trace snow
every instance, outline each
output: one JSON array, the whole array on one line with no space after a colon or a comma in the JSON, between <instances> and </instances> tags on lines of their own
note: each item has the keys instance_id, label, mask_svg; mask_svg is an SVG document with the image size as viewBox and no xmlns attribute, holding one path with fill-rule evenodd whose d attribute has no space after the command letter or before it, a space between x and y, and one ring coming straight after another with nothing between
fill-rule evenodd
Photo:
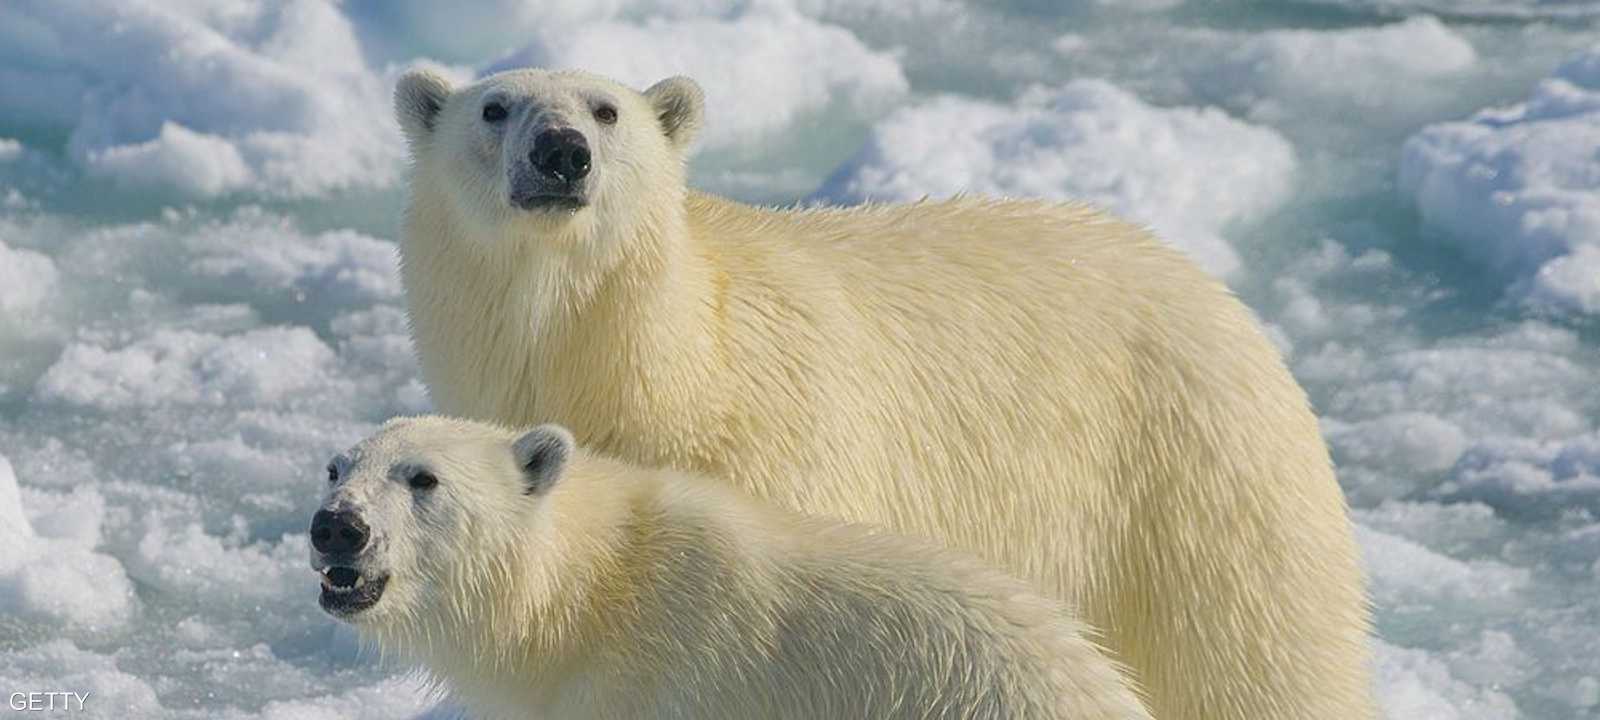
<instances>
[{"instance_id":1,"label":"snow","mask_svg":"<svg viewBox=\"0 0 1600 720\"><path fill-rule=\"evenodd\" d=\"M84 705L88 717L160 717L163 713L156 691L148 682L119 668L114 657L79 648L74 642L66 640L53 640L0 658L0 686L10 688L67 686L80 695L87 693L95 701ZM109 712L100 712L107 708L115 708Z\"/></svg>"},{"instance_id":2,"label":"snow","mask_svg":"<svg viewBox=\"0 0 1600 720\"><path fill-rule=\"evenodd\" d=\"M1600 8L1585 0L1311 0L1319 3L1343 8L1376 10L1386 13L1409 13L1419 11L1448 14L1456 17L1480 19L1582 18L1600 15Z\"/></svg>"},{"instance_id":3,"label":"snow","mask_svg":"<svg viewBox=\"0 0 1600 720\"><path fill-rule=\"evenodd\" d=\"M1337 104L1349 111L1389 115L1397 107L1412 104L1417 93L1425 93L1438 80L1462 73L1477 61L1477 54L1468 39L1435 17L1422 15L1385 25L1334 30L1276 30L1253 34L1233 33L1220 61L1191 70L1188 76L1206 95L1250 108L1253 113L1264 116L1287 111L1285 106L1300 111Z\"/></svg>"},{"instance_id":4,"label":"snow","mask_svg":"<svg viewBox=\"0 0 1600 720\"><path fill-rule=\"evenodd\" d=\"M389 86L405 67L426 64L462 82L494 68L530 63L586 66L640 87L677 72L695 76L708 91L708 126L690 170L698 183L762 202L898 200L966 192L1085 199L1147 224L1216 272L1259 314L1316 408L1351 506L1375 604L1376 688L1387 718L1588 718L1600 707L1600 599L1600 337L1600 63L1594 3L1559 0L1331 0L1265 9L1231 3L822 0L506 0L457 6L415 0L18 1L0 5L0 637L0 687L90 691L89 718L447 717L403 666L373 657L316 606L304 535L327 459L391 416L431 409L410 348L394 247L404 150L389 114Z\"/></svg>"},{"instance_id":5,"label":"snow","mask_svg":"<svg viewBox=\"0 0 1600 720\"><path fill-rule=\"evenodd\" d=\"M270 702L258 713L234 713L221 716L227 720L385 720L415 716L420 720L446 720L445 716L417 715L418 710L429 695L429 691L416 680L392 679L342 692L330 693L306 699Z\"/></svg>"},{"instance_id":6,"label":"snow","mask_svg":"<svg viewBox=\"0 0 1600 720\"><path fill-rule=\"evenodd\" d=\"M111 348L89 343L75 343L64 350L60 360L45 373L38 386L40 401L65 403L88 408L115 409L134 405L255 403L274 404L296 394L317 389L334 353L306 327L273 327L227 336L200 332L163 330L127 346Z\"/></svg>"},{"instance_id":7,"label":"snow","mask_svg":"<svg viewBox=\"0 0 1600 720\"><path fill-rule=\"evenodd\" d=\"M700 14L719 16L740 5L729 0L694 0L657 2L649 0L556 0L549 2L532 3L521 0L496 0L452 6L421 0L351 0L349 13L369 28L372 42L395 53L409 51L443 60L481 62L485 56L500 56L526 44L527 38L548 29L568 30L580 25L648 15L671 18L690 17ZM405 44L405 49L386 47L392 44Z\"/></svg>"},{"instance_id":8,"label":"snow","mask_svg":"<svg viewBox=\"0 0 1600 720\"><path fill-rule=\"evenodd\" d=\"M1445 663L1426 651L1394 647L1380 641L1376 645L1375 675L1378 679L1378 697L1388 717L1409 720L1501 720L1517 717L1516 705L1505 694L1488 687L1479 687L1456 678Z\"/></svg>"},{"instance_id":9,"label":"snow","mask_svg":"<svg viewBox=\"0 0 1600 720\"><path fill-rule=\"evenodd\" d=\"M248 187L253 179L253 171L240 154L239 148L224 138L195 132L174 122L164 122L156 138L146 142L112 146L88 151L86 163L92 174L110 178L129 189L159 185L165 185L189 195L214 196Z\"/></svg>"},{"instance_id":10,"label":"snow","mask_svg":"<svg viewBox=\"0 0 1600 720\"><path fill-rule=\"evenodd\" d=\"M34 312L53 295L59 280L59 275L52 260L47 256L37 252L21 248L13 249L0 240L0 312L8 315Z\"/></svg>"},{"instance_id":11,"label":"snow","mask_svg":"<svg viewBox=\"0 0 1600 720\"><path fill-rule=\"evenodd\" d=\"M1374 587L1375 600L1387 607L1408 610L1419 607L1435 612L1457 602L1508 602L1527 587L1530 579L1527 571L1490 561L1467 563L1435 553L1420 545L1402 538L1358 526L1357 537L1364 550L1370 581Z\"/></svg>"},{"instance_id":12,"label":"snow","mask_svg":"<svg viewBox=\"0 0 1600 720\"><path fill-rule=\"evenodd\" d=\"M339 305L397 299L401 292L394 244L349 230L338 230L315 234L302 233L288 218L270 215L258 208L243 208L224 223L210 222L185 234L182 242L193 259L188 268L198 278L209 279L260 294L293 294Z\"/></svg>"},{"instance_id":13,"label":"snow","mask_svg":"<svg viewBox=\"0 0 1600 720\"><path fill-rule=\"evenodd\" d=\"M891 53L869 49L845 29L813 21L795 12L758 4L756 9L713 19L655 19L642 23L606 22L554 27L535 34L541 39L494 63L488 71L528 66L585 68L642 89L665 77L681 73L696 78L719 111L709 117L701 142L707 149L724 149L763 141L802 119L814 120L824 111L864 115L890 107L909 88L899 65ZM805 72L785 71L804 66Z\"/></svg>"},{"instance_id":14,"label":"snow","mask_svg":"<svg viewBox=\"0 0 1600 720\"><path fill-rule=\"evenodd\" d=\"M1275 207L1291 190L1295 166L1293 148L1274 131L1243 123L1212 109L1154 107L1104 81L1078 80L1057 88L1032 87L1010 105L947 95L894 112L878 123L862 150L835 173L817 194L832 202L903 201L929 196L944 197L964 192L1091 201L1145 223L1214 272L1227 274L1238 266L1238 256L1222 234L1233 221L1253 218Z\"/></svg>"},{"instance_id":15,"label":"snow","mask_svg":"<svg viewBox=\"0 0 1600 720\"><path fill-rule=\"evenodd\" d=\"M100 539L92 523L86 532L62 538L37 535L25 513L14 469L8 459L0 455L0 546L6 549L0 556L0 611L24 622L104 633L128 622L134 614L135 598L131 583L117 559L92 551ZM91 502L83 502L83 510L92 514L100 509Z\"/></svg>"},{"instance_id":16,"label":"snow","mask_svg":"<svg viewBox=\"0 0 1600 720\"><path fill-rule=\"evenodd\" d=\"M1429 125L1406 142L1400 168L1400 187L1414 200L1425 223L1439 230L1441 239L1504 278L1507 289L1541 305L1592 313L1600 309L1600 291L1596 285L1600 270L1600 52L1600 48L1576 56L1536 86L1527 102L1481 111L1468 120Z\"/></svg>"},{"instance_id":17,"label":"snow","mask_svg":"<svg viewBox=\"0 0 1600 720\"><path fill-rule=\"evenodd\" d=\"M70 131L69 149L75 161L93 173L136 188L153 182L189 196L208 197L248 188L269 195L303 196L341 188L388 185L398 176L397 130L388 115L388 89L366 65L352 26L333 3L322 0L297 0L265 5L220 0L174 5L150 1L59 3L48 0L27 0L0 8L0 90L0 99L14 122L60 126Z\"/></svg>"},{"instance_id":18,"label":"snow","mask_svg":"<svg viewBox=\"0 0 1600 720\"><path fill-rule=\"evenodd\" d=\"M1594 443L1597 396L1587 379L1595 371L1576 336L1567 331L1534 322L1489 336L1456 340L1423 349L1395 348L1380 358L1336 340L1310 351L1298 350L1297 373L1309 383L1330 383L1330 392L1320 400L1325 428L1347 488L1356 498L1375 501L1424 495L1478 501L1524 513L1575 504L1600 510L1600 462L1587 451Z\"/></svg>"},{"instance_id":19,"label":"snow","mask_svg":"<svg viewBox=\"0 0 1600 720\"><path fill-rule=\"evenodd\" d=\"M0 455L0 533L7 533L6 539L20 541L32 538L32 530L25 517L21 503L20 494L14 470L9 460Z\"/></svg>"},{"instance_id":20,"label":"snow","mask_svg":"<svg viewBox=\"0 0 1600 720\"><path fill-rule=\"evenodd\" d=\"M1600 315L1600 244L1588 243L1574 246L1571 251L1546 262L1541 266L1529 283L1527 290L1529 300L1535 304L1556 307L1566 307L1581 313Z\"/></svg>"},{"instance_id":21,"label":"snow","mask_svg":"<svg viewBox=\"0 0 1600 720\"><path fill-rule=\"evenodd\" d=\"M1420 473L1439 472L1452 468L1465 451L1465 436L1458 426L1433 414L1401 411L1347 425L1334 425L1327 429L1328 440L1348 461L1409 467Z\"/></svg>"}]
</instances>

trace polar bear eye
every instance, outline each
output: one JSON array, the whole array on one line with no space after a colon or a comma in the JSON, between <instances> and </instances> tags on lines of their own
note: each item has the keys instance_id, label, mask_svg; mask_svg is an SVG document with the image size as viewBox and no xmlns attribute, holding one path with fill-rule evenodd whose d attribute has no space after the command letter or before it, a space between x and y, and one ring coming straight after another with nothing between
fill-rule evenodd
<instances>
[{"instance_id":1,"label":"polar bear eye","mask_svg":"<svg viewBox=\"0 0 1600 720\"><path fill-rule=\"evenodd\" d=\"M438 485L438 478L430 472L423 470L419 470L412 474L408 479L408 484L412 489L421 490L428 490Z\"/></svg>"},{"instance_id":2,"label":"polar bear eye","mask_svg":"<svg viewBox=\"0 0 1600 720\"><path fill-rule=\"evenodd\" d=\"M618 119L618 113L614 106L608 105L601 105L594 110L594 116L601 124L611 125L616 123Z\"/></svg>"},{"instance_id":3,"label":"polar bear eye","mask_svg":"<svg viewBox=\"0 0 1600 720\"><path fill-rule=\"evenodd\" d=\"M491 123L497 123L506 119L508 112L504 105L498 102L491 102L484 106L482 112L482 117L484 121Z\"/></svg>"}]
</instances>

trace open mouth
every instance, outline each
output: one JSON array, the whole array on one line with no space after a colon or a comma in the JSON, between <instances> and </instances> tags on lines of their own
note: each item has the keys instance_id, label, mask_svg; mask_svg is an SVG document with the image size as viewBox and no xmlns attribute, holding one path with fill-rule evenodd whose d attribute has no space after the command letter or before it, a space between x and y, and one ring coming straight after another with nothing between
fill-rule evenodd
<instances>
[{"instance_id":1,"label":"open mouth","mask_svg":"<svg viewBox=\"0 0 1600 720\"><path fill-rule=\"evenodd\" d=\"M512 198L512 204L523 210L550 210L554 209L574 211L583 207L588 203L582 196L574 194L538 194L528 196Z\"/></svg>"},{"instance_id":2,"label":"open mouth","mask_svg":"<svg viewBox=\"0 0 1600 720\"><path fill-rule=\"evenodd\" d=\"M353 568L345 566L329 566L320 570L321 582L320 606L335 617L349 618L375 605L381 597L389 578L387 574L369 578Z\"/></svg>"}]
</instances>

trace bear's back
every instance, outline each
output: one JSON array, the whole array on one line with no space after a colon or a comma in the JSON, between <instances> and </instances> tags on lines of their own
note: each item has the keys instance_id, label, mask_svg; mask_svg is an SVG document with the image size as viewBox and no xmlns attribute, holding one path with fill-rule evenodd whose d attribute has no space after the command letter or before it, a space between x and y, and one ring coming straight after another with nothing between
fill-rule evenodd
<instances>
[{"instance_id":1,"label":"bear's back","mask_svg":"<svg viewBox=\"0 0 1600 720\"><path fill-rule=\"evenodd\" d=\"M964 554L876 528L778 511L741 493L696 477L656 474L656 496L636 506L632 548L643 555L625 563L636 570L632 610L637 628L616 627L616 642L633 652L633 677L614 676L619 685L653 688L641 701L653 712L685 717L880 718L960 717L975 720L1066 718L1133 720L1148 717L1117 666L1087 637L1087 629L1059 603Z\"/></svg>"},{"instance_id":2,"label":"bear's back","mask_svg":"<svg viewBox=\"0 0 1600 720\"><path fill-rule=\"evenodd\" d=\"M1217 477L1190 488L1174 484L1200 467L1233 466L1219 475L1321 476L1311 487L1342 505L1304 396L1243 304L1186 258L1140 229L1085 205L970 199L840 209L766 210L695 194L687 205L696 242L726 274L718 302L739 414L761 420L730 429L731 467L698 468L735 477L789 507L822 509L852 519L948 539L1004 562L1031 555L1025 540L1014 548L998 547L991 518L1053 518L1031 542L1090 549L1148 532L1136 529L1140 484L1154 483L1167 493L1215 492ZM1077 585L1107 569L1100 560L1079 556L1084 565L1027 568L1061 586ZM836 478L833 482L793 487L796 475ZM952 492L935 504L925 494L930 484ZM1269 494L1247 499L1275 502L1286 497ZM769 465L777 456L799 464Z\"/></svg>"},{"instance_id":3,"label":"bear's back","mask_svg":"<svg viewBox=\"0 0 1600 720\"><path fill-rule=\"evenodd\" d=\"M725 272L719 306L733 405L726 431L724 465L705 468L786 506L882 525L971 550L1079 609L1152 693L1155 711L1198 717L1244 715L1238 698L1273 696L1286 716L1320 717L1345 707L1353 718L1369 716L1362 671L1366 622L1360 572L1341 493L1308 401L1246 307L1193 263L1139 228L1080 205L970 199L847 209L770 211L697 195L688 204L695 244ZM1196 669L1227 666L1271 680L1244 689L1216 682L1197 692L1187 679ZM1276 671L1283 646L1300 652L1295 674ZM1173 617L1205 616L1174 630ZM828 482L794 484L793 477L828 477Z\"/></svg>"}]
</instances>

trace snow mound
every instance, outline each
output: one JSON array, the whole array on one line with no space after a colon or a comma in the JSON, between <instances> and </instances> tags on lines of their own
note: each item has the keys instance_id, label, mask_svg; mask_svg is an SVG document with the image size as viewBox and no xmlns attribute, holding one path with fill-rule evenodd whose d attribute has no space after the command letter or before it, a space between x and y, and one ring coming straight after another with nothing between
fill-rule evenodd
<instances>
[{"instance_id":1,"label":"snow mound","mask_svg":"<svg viewBox=\"0 0 1600 720\"><path fill-rule=\"evenodd\" d=\"M36 534L25 512L15 472L9 460L0 455L0 548L0 613L24 620L104 633L130 622L136 612L133 587L118 560L92 550L99 543L98 516L104 513L104 504L87 503L77 511L96 516L88 534L63 538L44 537Z\"/></svg>"},{"instance_id":2,"label":"snow mound","mask_svg":"<svg viewBox=\"0 0 1600 720\"><path fill-rule=\"evenodd\" d=\"M1031 88L1011 105L948 95L896 111L877 124L865 146L816 193L830 202L901 201L966 193L1087 200L1154 227L1161 236L1187 252L1212 272L1227 273L1238 265L1237 255L1222 235L1230 223L1252 219L1277 206L1289 193L1296 164L1292 146L1275 132L1238 121L1215 109L1153 107L1107 82L1081 79L1058 88Z\"/></svg>"},{"instance_id":3,"label":"snow mound","mask_svg":"<svg viewBox=\"0 0 1600 720\"><path fill-rule=\"evenodd\" d=\"M1217 64L1204 66L1204 72L1190 72L1191 83L1210 97L1269 116L1291 108L1300 112L1327 105L1355 106L1375 115L1389 115L1408 104L1411 97L1432 80L1460 73L1475 64L1478 54L1463 36L1431 16L1418 16L1387 25L1336 30L1283 30L1227 36L1231 44Z\"/></svg>"},{"instance_id":4,"label":"snow mound","mask_svg":"<svg viewBox=\"0 0 1600 720\"><path fill-rule=\"evenodd\" d=\"M1508 720L1519 716L1517 708L1509 697L1490 686L1484 687L1463 680L1455 676L1447 663L1426 650L1397 647L1375 639L1374 675L1377 680L1377 694L1386 717L1398 720Z\"/></svg>"},{"instance_id":5,"label":"snow mound","mask_svg":"<svg viewBox=\"0 0 1600 720\"><path fill-rule=\"evenodd\" d=\"M139 677L119 667L116 657L81 649L71 641L58 639L16 652L0 654L0 688L71 688L72 692L89 694L89 701L85 703L83 716L94 718L154 718L166 716L153 687Z\"/></svg>"},{"instance_id":6,"label":"snow mound","mask_svg":"<svg viewBox=\"0 0 1600 720\"><path fill-rule=\"evenodd\" d=\"M161 330L123 347L111 348L83 341L70 345L37 383L38 399L104 410L141 406L188 404L220 406L236 403L277 404L322 386L320 378L327 374L335 353L305 327L269 327L228 336L184 330Z\"/></svg>"},{"instance_id":7,"label":"snow mound","mask_svg":"<svg viewBox=\"0 0 1600 720\"><path fill-rule=\"evenodd\" d=\"M1411 468L1420 473L1432 473L1452 469L1465 450L1466 440L1464 433L1456 425L1433 414L1416 412L1397 412L1351 424L1331 423L1325 434L1329 441L1344 460L1361 463Z\"/></svg>"},{"instance_id":8,"label":"snow mound","mask_svg":"<svg viewBox=\"0 0 1600 720\"><path fill-rule=\"evenodd\" d=\"M1465 254L1504 276L1512 294L1536 303L1579 312L1600 313L1600 157L1600 47L1571 59L1537 86L1526 103L1481 111L1469 120L1430 125L1409 139L1403 147L1399 179L1401 191L1413 199L1425 223Z\"/></svg>"},{"instance_id":9,"label":"snow mound","mask_svg":"<svg viewBox=\"0 0 1600 720\"><path fill-rule=\"evenodd\" d=\"M0 6L0 101L14 122L71 129L68 148L75 161L92 174L129 186L202 197L247 190L277 196L304 196L342 188L389 185L398 175L401 144L388 112L388 86L366 66L353 27L333 1L309 0L256 4L215 1L177 4L137 0L99 0L77 3L26 0Z\"/></svg>"},{"instance_id":10,"label":"snow mound","mask_svg":"<svg viewBox=\"0 0 1600 720\"><path fill-rule=\"evenodd\" d=\"M583 68L641 89L672 74L693 76L706 90L708 108L706 127L701 142L708 149L720 150L758 142L801 120L810 119L839 103L841 109L859 116L886 108L909 91L907 81L894 55L868 48L846 29L818 22L783 7L757 5L754 9L716 18L654 19L641 23L607 22L552 26L537 33L535 42L492 64L489 72L520 67Z\"/></svg>"},{"instance_id":11,"label":"snow mound","mask_svg":"<svg viewBox=\"0 0 1600 720\"><path fill-rule=\"evenodd\" d=\"M310 235L302 232L290 218L271 214L254 207L238 210L226 223L210 222L183 234L182 243L190 259L189 270L196 276L213 280L246 296L290 294L302 299L309 296L320 302L342 305L398 300L401 292L396 251L394 244L346 229Z\"/></svg>"},{"instance_id":12,"label":"snow mound","mask_svg":"<svg viewBox=\"0 0 1600 720\"><path fill-rule=\"evenodd\" d=\"M1488 560L1465 562L1440 554L1407 539L1357 525L1356 536L1363 550L1374 599L1382 606L1393 611L1421 611L1434 612L1466 604L1510 604L1532 579L1527 570Z\"/></svg>"},{"instance_id":13,"label":"snow mound","mask_svg":"<svg viewBox=\"0 0 1600 720\"><path fill-rule=\"evenodd\" d=\"M59 283L59 274L52 260L43 254L25 249L13 249L0 240L0 314L11 315L21 315L31 313L39 309L55 292Z\"/></svg>"}]
</instances>

